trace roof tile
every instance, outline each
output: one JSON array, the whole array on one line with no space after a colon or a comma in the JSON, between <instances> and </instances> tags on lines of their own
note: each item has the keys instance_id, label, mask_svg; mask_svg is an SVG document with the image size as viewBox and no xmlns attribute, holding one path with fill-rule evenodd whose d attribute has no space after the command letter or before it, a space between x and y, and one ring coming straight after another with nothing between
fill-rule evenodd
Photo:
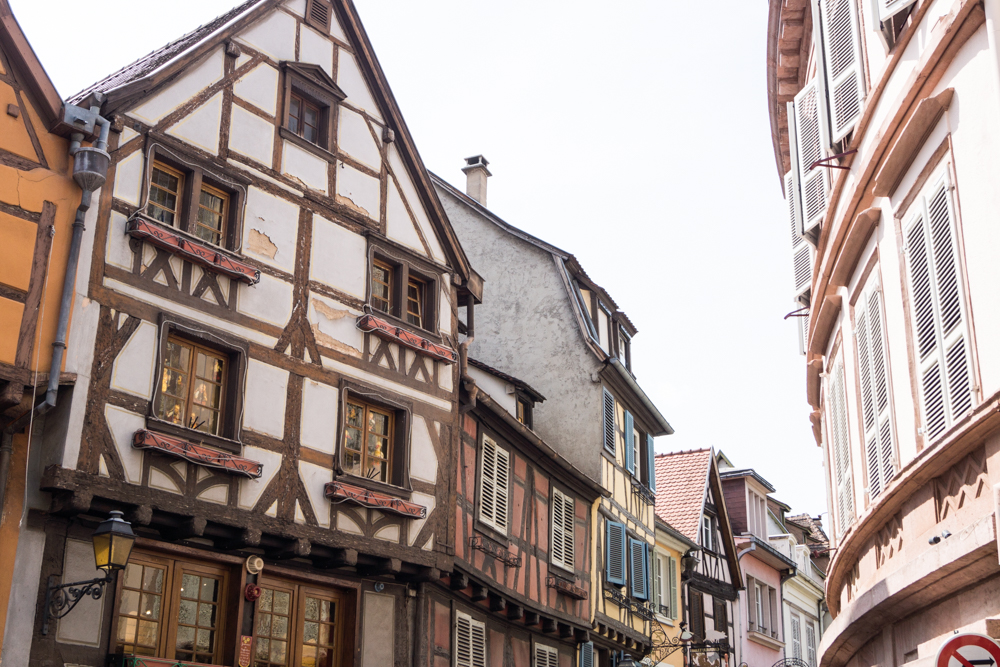
<instances>
[{"instance_id":1,"label":"roof tile","mask_svg":"<svg viewBox=\"0 0 1000 667\"><path fill-rule=\"evenodd\" d=\"M655 512L657 516L692 541L698 542L698 529L703 505L708 474L713 456L712 449L700 449L657 455L655 459L656 483L656 499Z\"/></svg>"}]
</instances>

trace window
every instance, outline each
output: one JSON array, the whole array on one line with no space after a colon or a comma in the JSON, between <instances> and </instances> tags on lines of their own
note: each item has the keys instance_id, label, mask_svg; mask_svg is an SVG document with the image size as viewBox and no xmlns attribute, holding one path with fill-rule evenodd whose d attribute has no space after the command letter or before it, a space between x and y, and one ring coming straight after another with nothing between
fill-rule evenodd
<instances>
[{"instance_id":1,"label":"window","mask_svg":"<svg viewBox=\"0 0 1000 667\"><path fill-rule=\"evenodd\" d=\"M674 619L679 618L678 611L678 561L672 557L668 557L667 562L668 581L667 592L667 604L668 610L666 614L669 618Z\"/></svg>"},{"instance_id":2,"label":"window","mask_svg":"<svg viewBox=\"0 0 1000 667\"><path fill-rule=\"evenodd\" d=\"M575 500L553 487L551 525L552 529L551 562L573 573L575 569Z\"/></svg>"},{"instance_id":3,"label":"window","mask_svg":"<svg viewBox=\"0 0 1000 667\"><path fill-rule=\"evenodd\" d=\"M748 610L750 628L755 632L773 637L778 639L778 614L779 614L777 593L776 589L748 576L747 580Z\"/></svg>"},{"instance_id":4,"label":"window","mask_svg":"<svg viewBox=\"0 0 1000 667\"><path fill-rule=\"evenodd\" d=\"M346 402L343 468L346 473L376 481L392 483L392 457L394 433L394 415L392 411L369 404L350 397Z\"/></svg>"},{"instance_id":5,"label":"window","mask_svg":"<svg viewBox=\"0 0 1000 667\"><path fill-rule=\"evenodd\" d=\"M603 397L604 401L603 408L604 436L604 449L614 457L616 454L616 419L615 398L604 388Z\"/></svg>"},{"instance_id":6,"label":"window","mask_svg":"<svg viewBox=\"0 0 1000 667\"><path fill-rule=\"evenodd\" d=\"M812 620L807 620L805 624L806 646L806 661L810 667L816 667L816 640L815 627Z\"/></svg>"},{"instance_id":7,"label":"window","mask_svg":"<svg viewBox=\"0 0 1000 667\"><path fill-rule=\"evenodd\" d=\"M405 262L393 262L381 257L376 257L372 263L370 283L370 303L372 308L402 321L411 326L430 331L436 331L435 318L435 283L429 271L423 273ZM405 292L399 287L405 285Z\"/></svg>"},{"instance_id":8,"label":"window","mask_svg":"<svg viewBox=\"0 0 1000 667\"><path fill-rule=\"evenodd\" d=\"M724 599L713 597L714 609L713 608L714 623L714 629L718 632L728 635L728 614L726 602Z\"/></svg>"},{"instance_id":9,"label":"window","mask_svg":"<svg viewBox=\"0 0 1000 667\"><path fill-rule=\"evenodd\" d=\"M713 552L717 552L715 523L714 518L708 515L703 515L702 522L702 534L701 536L702 542L701 546L708 551Z\"/></svg>"},{"instance_id":10,"label":"window","mask_svg":"<svg viewBox=\"0 0 1000 667\"><path fill-rule=\"evenodd\" d=\"M754 593L754 603L759 631L764 632L766 631L766 625L764 593L765 587L763 587L759 584L755 584L753 589Z\"/></svg>"},{"instance_id":11,"label":"window","mask_svg":"<svg viewBox=\"0 0 1000 667\"><path fill-rule=\"evenodd\" d=\"M330 153L333 149L333 127L337 103L347 96L320 66L306 63L282 62L281 66L284 76L284 121L280 131L282 137L312 151L319 151L326 157L332 157ZM329 10L329 6L312 0L307 20L311 19L318 8Z\"/></svg>"},{"instance_id":12,"label":"window","mask_svg":"<svg viewBox=\"0 0 1000 667\"><path fill-rule=\"evenodd\" d=\"M946 165L927 184L908 213L904 227L904 238L914 341L922 408L922 431L926 443L930 443L968 412L973 404L972 386L973 380L969 346L967 342L967 314L962 282L962 273L950 182Z\"/></svg>"},{"instance_id":13,"label":"window","mask_svg":"<svg viewBox=\"0 0 1000 667\"><path fill-rule=\"evenodd\" d=\"M791 630L792 654L794 658L800 659L802 658L801 635L801 621L799 615L793 612L791 614Z\"/></svg>"},{"instance_id":14,"label":"window","mask_svg":"<svg viewBox=\"0 0 1000 667\"><path fill-rule=\"evenodd\" d=\"M628 410L623 408L623 435L625 454L625 468L630 474L635 475L639 465L640 458L636 456L636 434L633 415Z\"/></svg>"},{"instance_id":15,"label":"window","mask_svg":"<svg viewBox=\"0 0 1000 667\"><path fill-rule=\"evenodd\" d=\"M626 542L625 525L611 521L606 521L606 546L605 550L606 578L609 584L625 585Z\"/></svg>"},{"instance_id":16,"label":"window","mask_svg":"<svg viewBox=\"0 0 1000 667\"><path fill-rule=\"evenodd\" d=\"M221 637L224 629L228 575L225 569L188 561L161 558L140 552L134 552L118 582L113 634L115 651L182 661L219 664L222 659Z\"/></svg>"},{"instance_id":17,"label":"window","mask_svg":"<svg viewBox=\"0 0 1000 667\"><path fill-rule=\"evenodd\" d=\"M455 634L455 667L486 667L486 628L484 623L473 619L469 615L456 611Z\"/></svg>"},{"instance_id":18,"label":"window","mask_svg":"<svg viewBox=\"0 0 1000 667\"><path fill-rule=\"evenodd\" d=\"M893 434L886 360L888 355L883 326L880 289L877 271L873 271L854 308L857 359L860 383L861 408L867 470L868 488L871 500L882 494L895 474Z\"/></svg>"},{"instance_id":19,"label":"window","mask_svg":"<svg viewBox=\"0 0 1000 667\"><path fill-rule=\"evenodd\" d=\"M865 90L857 3L853 0L822 0L819 4L819 30L813 30L823 58L822 64L824 92L828 101L830 141L834 143L839 142L851 132L861 115Z\"/></svg>"},{"instance_id":20,"label":"window","mask_svg":"<svg viewBox=\"0 0 1000 667\"><path fill-rule=\"evenodd\" d=\"M534 654L533 667L558 667L559 661L559 654L556 648L536 643L534 647Z\"/></svg>"},{"instance_id":21,"label":"window","mask_svg":"<svg viewBox=\"0 0 1000 667\"><path fill-rule=\"evenodd\" d=\"M767 591L768 610L770 621L771 636L778 639L779 631L778 612L779 614L777 591L775 588L768 586Z\"/></svg>"},{"instance_id":22,"label":"window","mask_svg":"<svg viewBox=\"0 0 1000 667\"><path fill-rule=\"evenodd\" d=\"M505 535L508 530L509 503L510 453L501 447L487 434L483 434L480 459L479 508L479 521Z\"/></svg>"},{"instance_id":23,"label":"window","mask_svg":"<svg viewBox=\"0 0 1000 667\"><path fill-rule=\"evenodd\" d=\"M766 498L748 488L747 492L748 498L748 529L751 534L764 539L768 538Z\"/></svg>"},{"instance_id":24,"label":"window","mask_svg":"<svg viewBox=\"0 0 1000 667\"><path fill-rule=\"evenodd\" d=\"M593 642L587 642L580 644L580 649L578 667L596 667L595 662L596 655Z\"/></svg>"},{"instance_id":25,"label":"window","mask_svg":"<svg viewBox=\"0 0 1000 667\"><path fill-rule=\"evenodd\" d=\"M631 340L625 330L620 327L618 329L618 356L620 361L630 371L632 370L631 365L631 355L630 350Z\"/></svg>"},{"instance_id":26,"label":"window","mask_svg":"<svg viewBox=\"0 0 1000 667\"><path fill-rule=\"evenodd\" d=\"M704 599L704 594L696 589L689 589L689 610L690 630L694 636L703 639L705 638Z\"/></svg>"},{"instance_id":27,"label":"window","mask_svg":"<svg viewBox=\"0 0 1000 667\"><path fill-rule=\"evenodd\" d=\"M253 636L253 667L288 667L302 665L321 667L336 667L345 649L343 627L347 608L342 596L335 591L264 578L261 582L261 595L256 602Z\"/></svg>"},{"instance_id":28,"label":"window","mask_svg":"<svg viewBox=\"0 0 1000 667\"><path fill-rule=\"evenodd\" d=\"M198 166L193 166L179 160L162 148L156 148L151 166L145 211L146 217L189 234L201 241L212 245L230 249L235 248L239 241L237 230L237 212L242 202L242 191L224 186L222 178ZM233 180L227 176L226 181Z\"/></svg>"},{"instance_id":29,"label":"window","mask_svg":"<svg viewBox=\"0 0 1000 667\"><path fill-rule=\"evenodd\" d=\"M893 48L912 10L916 0L877 0L875 4L877 8L877 16L874 17L882 39L887 51Z\"/></svg>"},{"instance_id":30,"label":"window","mask_svg":"<svg viewBox=\"0 0 1000 667\"><path fill-rule=\"evenodd\" d=\"M227 359L222 353L171 336L167 342L163 365L157 415L160 419L192 429L216 435L220 434L221 418L225 385Z\"/></svg>"},{"instance_id":31,"label":"window","mask_svg":"<svg viewBox=\"0 0 1000 667\"><path fill-rule=\"evenodd\" d=\"M648 555L648 544L640 540L629 538L630 591L632 596L638 599L645 600L649 598Z\"/></svg>"},{"instance_id":32,"label":"window","mask_svg":"<svg viewBox=\"0 0 1000 667\"><path fill-rule=\"evenodd\" d=\"M854 522L853 492L850 444L846 406L845 384L843 360L838 351L830 374L827 379L827 395L825 399L826 411L826 434L830 456L833 460L834 478L837 507L837 521L838 537Z\"/></svg>"},{"instance_id":33,"label":"window","mask_svg":"<svg viewBox=\"0 0 1000 667\"><path fill-rule=\"evenodd\" d=\"M532 411L532 406L531 402L524 398L518 396L516 402L516 417L518 421L529 429L533 428Z\"/></svg>"},{"instance_id":34,"label":"window","mask_svg":"<svg viewBox=\"0 0 1000 667\"><path fill-rule=\"evenodd\" d=\"M812 169L811 165L824 156L828 126L820 116L820 105L818 85L819 76L806 83L798 93L789 109L789 140L793 182L801 212L801 227L796 231L815 244L818 240L820 224L826 212L827 198L830 187L829 169Z\"/></svg>"}]
</instances>

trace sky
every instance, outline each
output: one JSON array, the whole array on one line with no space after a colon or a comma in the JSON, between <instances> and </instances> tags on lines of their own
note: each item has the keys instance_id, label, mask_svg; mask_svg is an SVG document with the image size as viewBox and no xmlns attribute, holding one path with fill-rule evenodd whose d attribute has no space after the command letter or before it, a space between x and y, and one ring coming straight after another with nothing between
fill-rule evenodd
<instances>
[{"instance_id":1,"label":"sky","mask_svg":"<svg viewBox=\"0 0 1000 667\"><path fill-rule=\"evenodd\" d=\"M766 1L717 0L708 15L702 2L628 0L612 3L589 0L354 0L426 168L464 190L463 158L482 153L490 163L488 207L504 220L577 256L591 277L611 294L640 331L633 341L633 366L637 379L677 432L657 440L657 452L709 447L724 451L737 467L753 467L776 488L775 498L814 516L827 510L821 455L808 422L804 358L799 355L794 320L782 320L793 308L790 242L779 175L775 165L766 100ZM238 0L171 0L169 13L159 0L129 0L127 13L120 3L98 0L83 16L68 0L10 0L11 8L63 98L231 8ZM86 32L96 32L94 54L83 55L74 43ZM52 16L67 17L56 26Z\"/></svg>"}]
</instances>

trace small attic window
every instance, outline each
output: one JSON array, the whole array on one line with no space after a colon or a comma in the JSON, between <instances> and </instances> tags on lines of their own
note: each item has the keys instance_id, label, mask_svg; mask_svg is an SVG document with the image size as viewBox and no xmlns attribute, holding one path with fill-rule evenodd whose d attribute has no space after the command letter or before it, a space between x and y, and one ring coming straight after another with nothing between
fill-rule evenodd
<instances>
[{"instance_id":1,"label":"small attic window","mask_svg":"<svg viewBox=\"0 0 1000 667\"><path fill-rule=\"evenodd\" d=\"M326 33L329 32L332 9L330 5L323 0L308 0L306 14L306 19L309 24L322 30Z\"/></svg>"},{"instance_id":2,"label":"small attic window","mask_svg":"<svg viewBox=\"0 0 1000 667\"><path fill-rule=\"evenodd\" d=\"M284 77L284 100L281 133L282 137L332 160L333 131L336 105L347 96L320 66L306 63L283 62L281 66Z\"/></svg>"}]
</instances>

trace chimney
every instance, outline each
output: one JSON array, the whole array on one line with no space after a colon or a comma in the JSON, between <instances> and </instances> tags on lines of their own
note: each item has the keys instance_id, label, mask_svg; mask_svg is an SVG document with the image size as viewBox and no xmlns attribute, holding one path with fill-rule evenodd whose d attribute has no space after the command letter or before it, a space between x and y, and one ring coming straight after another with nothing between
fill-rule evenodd
<instances>
[{"instance_id":1,"label":"chimney","mask_svg":"<svg viewBox=\"0 0 1000 667\"><path fill-rule=\"evenodd\" d=\"M472 157L466 158L467 165L461 169L467 176L467 181L466 194L478 202L485 207L487 204L487 178L492 175L487 168L488 162L482 155L477 155Z\"/></svg>"}]
</instances>

